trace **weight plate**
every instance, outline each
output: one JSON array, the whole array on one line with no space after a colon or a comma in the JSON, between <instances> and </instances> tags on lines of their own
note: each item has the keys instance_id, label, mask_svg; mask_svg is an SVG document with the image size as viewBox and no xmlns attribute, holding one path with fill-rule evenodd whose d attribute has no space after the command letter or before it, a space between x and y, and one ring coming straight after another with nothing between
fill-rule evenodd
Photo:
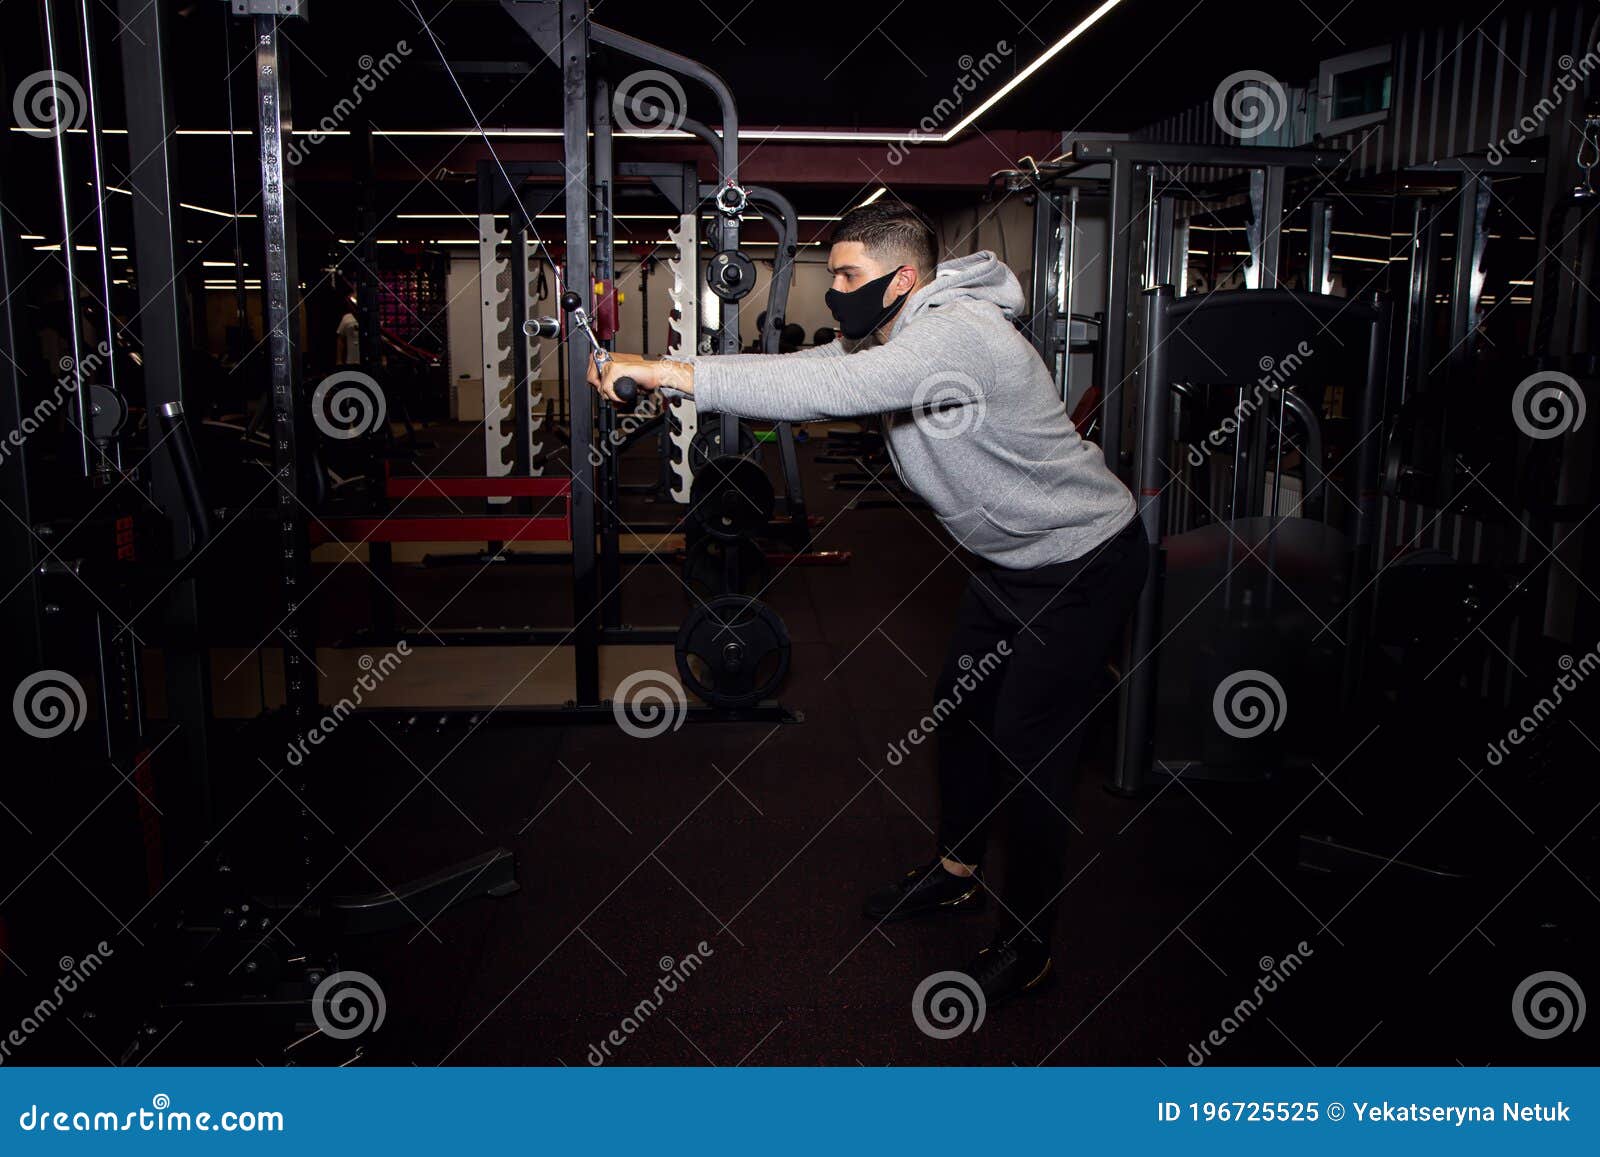
<instances>
[{"instance_id":1,"label":"weight plate","mask_svg":"<svg viewBox=\"0 0 1600 1157\"><path fill-rule=\"evenodd\" d=\"M700 527L714 537L728 541L752 537L767 529L775 508L775 496L772 484L759 464L748 459L729 456L712 458L695 476L690 490L690 513Z\"/></svg>"},{"instance_id":2,"label":"weight plate","mask_svg":"<svg viewBox=\"0 0 1600 1157\"><path fill-rule=\"evenodd\" d=\"M704 534L688 548L684 565L684 580L697 595L708 599L733 593L755 595L764 589L768 571L765 553L748 538L731 543ZM730 562L737 582L736 587L730 585Z\"/></svg>"},{"instance_id":3,"label":"weight plate","mask_svg":"<svg viewBox=\"0 0 1600 1157\"><path fill-rule=\"evenodd\" d=\"M701 426L690 444L690 461L691 473L697 473L712 459L724 455L720 419ZM760 444L750 428L741 423L739 429L737 456L755 459L759 457Z\"/></svg>"},{"instance_id":4,"label":"weight plate","mask_svg":"<svg viewBox=\"0 0 1600 1157\"><path fill-rule=\"evenodd\" d=\"M781 684L789 667L790 639L779 615L757 599L731 594L696 607L681 626L675 649L676 664L685 687L711 706L743 709L772 696Z\"/></svg>"},{"instance_id":5,"label":"weight plate","mask_svg":"<svg viewBox=\"0 0 1600 1157\"><path fill-rule=\"evenodd\" d=\"M747 296L755 287L757 278L755 263L747 256L736 250L723 250L715 255L707 265L707 284L713 294L725 301L736 302Z\"/></svg>"}]
</instances>

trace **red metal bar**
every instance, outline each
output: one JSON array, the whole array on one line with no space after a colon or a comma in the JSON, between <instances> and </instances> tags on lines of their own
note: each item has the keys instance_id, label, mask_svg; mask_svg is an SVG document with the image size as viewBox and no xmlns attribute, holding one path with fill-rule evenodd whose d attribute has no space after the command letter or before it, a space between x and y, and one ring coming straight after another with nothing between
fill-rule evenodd
<instances>
[{"instance_id":1,"label":"red metal bar","mask_svg":"<svg viewBox=\"0 0 1600 1157\"><path fill-rule=\"evenodd\" d=\"M392 499L448 497L557 497L570 495L571 477L534 478L461 476L427 477L402 475L386 477L386 496Z\"/></svg>"},{"instance_id":2,"label":"red metal bar","mask_svg":"<svg viewBox=\"0 0 1600 1157\"><path fill-rule=\"evenodd\" d=\"M352 542L467 542L570 541L570 523L568 517L477 516L390 517L313 518L309 527L313 546L327 541Z\"/></svg>"}]
</instances>

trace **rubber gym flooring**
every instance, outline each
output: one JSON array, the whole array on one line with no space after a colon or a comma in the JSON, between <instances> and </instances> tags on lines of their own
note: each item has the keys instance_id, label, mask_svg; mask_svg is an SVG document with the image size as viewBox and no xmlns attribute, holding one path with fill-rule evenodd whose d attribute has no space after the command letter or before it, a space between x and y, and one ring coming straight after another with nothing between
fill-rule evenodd
<instances>
[{"instance_id":1,"label":"rubber gym flooring","mask_svg":"<svg viewBox=\"0 0 1600 1157\"><path fill-rule=\"evenodd\" d=\"M345 723L315 805L342 865L334 888L370 892L499 845L515 850L522 888L511 896L460 904L423 926L347 940L337 963L376 978L387 1006L381 1030L305 1058L314 1063L570 1065L592 1064L613 1032L605 1063L636 1065L1225 1064L1559 1063L1578 1060L1576 1034L1541 1042L1517 1032L1507 1007L1518 980L1538 969L1578 970L1581 936L1565 913L1593 913L1585 882L1544 855L1596 800L1591 776L1587 798L1548 817L1500 787L1531 827L1521 831L1438 746L1435 724L1404 714L1340 721L1341 744L1311 772L1233 786L1161 779L1137 799L1106 792L1116 698L1098 712L1081 770L1052 989L988 1012L978 1030L935 1040L912 1019L913 990L931 973L961 967L989 938L993 914L875 928L859 914L862 895L929 857L937 812L930 743L893 767L885 753L926 711L955 601L973 559L949 553L930 516L894 502L852 510L856 493L829 489L820 427L801 449L819 548L853 552L849 566L784 568L762 597L782 615L793 638L792 673L781 697L804 723L693 723L653 740L634 739L613 726L526 726L489 717L475 725ZM568 622L567 571L561 566L463 564L400 569L396 595L432 627ZM281 1038L209 1033L190 1015L156 1054L156 1063L282 1061ZM626 580L624 620L635 624L678 623L690 602L672 567L644 564ZM1297 867L1301 835L1352 829L1367 830L1378 856L1354 873ZM322 591L323 644L347 637L367 620L367 579L353 565L332 576ZM476 439L447 426L427 431L444 473L471 472ZM225 642L248 649L272 624L234 612ZM253 580L270 607L270 569L241 566L234 607L248 604ZM1434 879L1403 865L1449 861L1471 865L1462 879ZM242 761L225 796L247 799L264 775ZM694 952L700 965L668 994L656 984ZM630 497L628 517L659 519L663 509ZM651 460L633 457L624 478L646 481ZM507 683L526 673L527 662L504 667Z\"/></svg>"}]
</instances>

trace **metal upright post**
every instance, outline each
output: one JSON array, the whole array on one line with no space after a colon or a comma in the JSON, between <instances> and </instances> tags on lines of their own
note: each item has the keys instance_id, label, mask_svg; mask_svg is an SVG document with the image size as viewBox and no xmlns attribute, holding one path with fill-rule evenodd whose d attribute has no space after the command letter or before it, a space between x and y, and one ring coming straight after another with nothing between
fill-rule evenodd
<instances>
[{"instance_id":1,"label":"metal upright post","mask_svg":"<svg viewBox=\"0 0 1600 1157\"><path fill-rule=\"evenodd\" d=\"M1309 231L1308 260L1306 286L1309 292L1327 295L1331 289L1331 240L1332 206L1325 198L1312 200Z\"/></svg>"},{"instance_id":2,"label":"metal upright post","mask_svg":"<svg viewBox=\"0 0 1600 1157\"><path fill-rule=\"evenodd\" d=\"M59 132L52 135L51 144L54 155L57 181L57 203L61 224L61 259L65 280L65 306L68 312L66 335L69 341L74 381L74 425L79 434L79 465L85 478L91 477L90 435L91 425L88 398L88 384L84 370L84 343L76 259L78 232L73 194L78 188L67 151L68 133ZM43 0L40 6L46 60L52 75L62 75L62 53L67 46L57 22L56 0Z\"/></svg>"},{"instance_id":3,"label":"metal upright post","mask_svg":"<svg viewBox=\"0 0 1600 1157\"><path fill-rule=\"evenodd\" d=\"M529 316L527 293L527 273L529 262L528 233L534 222L524 218L519 201L512 209L510 217L510 322L512 375L511 408L513 436L511 474L519 479L533 475L530 367L527 337L524 328ZM530 499L520 498L515 501L519 513L532 514Z\"/></svg>"},{"instance_id":4,"label":"metal upright post","mask_svg":"<svg viewBox=\"0 0 1600 1157\"><path fill-rule=\"evenodd\" d=\"M1102 448L1105 460L1113 472L1122 475L1123 382L1126 364L1127 323L1129 304L1128 286L1130 244L1125 232L1131 227L1135 178L1133 162L1119 156L1113 159L1106 246L1107 278L1106 312L1102 329Z\"/></svg>"},{"instance_id":5,"label":"metal upright post","mask_svg":"<svg viewBox=\"0 0 1600 1157\"><path fill-rule=\"evenodd\" d=\"M1162 475L1167 463L1170 417L1170 384L1167 379L1167 309L1173 299L1172 286L1159 286L1146 291L1144 327L1148 345L1140 409L1141 433L1136 452L1136 497L1140 519L1150 548L1146 576L1134 614L1124 672L1125 683L1119 706L1119 747L1112 787L1118 793L1131 794L1140 790L1154 757L1155 700L1157 692L1157 641L1161 625L1163 573L1161 546L1164 481Z\"/></svg>"},{"instance_id":6,"label":"metal upright post","mask_svg":"<svg viewBox=\"0 0 1600 1157\"><path fill-rule=\"evenodd\" d=\"M1270 164L1250 171L1250 200L1253 214L1248 233L1252 262L1246 277L1247 288L1278 289L1285 172L1282 164Z\"/></svg>"},{"instance_id":7,"label":"metal upright post","mask_svg":"<svg viewBox=\"0 0 1600 1157\"><path fill-rule=\"evenodd\" d=\"M1054 304L1063 332L1061 362L1058 378L1060 394L1064 404L1071 406L1072 325L1076 297L1075 276L1077 249L1076 226L1080 195L1079 189L1075 186L1068 192L1066 212L1061 222L1062 233L1059 247L1055 284L1056 299Z\"/></svg>"},{"instance_id":8,"label":"metal upright post","mask_svg":"<svg viewBox=\"0 0 1600 1157\"><path fill-rule=\"evenodd\" d=\"M275 16L255 16L254 21L258 138L262 175L261 217L264 245L262 293L269 358L269 381L281 590L285 603L283 658L287 713L292 726L304 726L318 704L317 671L310 658L316 640L302 600L308 595L309 553L301 491L302 477L300 447L303 423L300 407L300 357L295 211L291 196L292 175L283 155L292 124L285 64Z\"/></svg>"},{"instance_id":9,"label":"metal upright post","mask_svg":"<svg viewBox=\"0 0 1600 1157\"><path fill-rule=\"evenodd\" d=\"M178 221L173 129L172 88L168 66L168 9L142 0L119 0L123 72L129 156L136 159L126 178L133 191L134 254L139 284L139 315L147 412L185 400L184 365L190 346L189 318L180 283ZM183 754L181 779L163 796L191 828L184 842L195 845L213 825L208 732L212 712L209 658L201 627L196 577L189 570L164 594L160 614L168 719L179 731L173 742ZM196 550L196 533L189 517L174 457L163 446L162 423L149 422L151 496L168 517L172 555L182 563Z\"/></svg>"},{"instance_id":10,"label":"metal upright post","mask_svg":"<svg viewBox=\"0 0 1600 1157\"><path fill-rule=\"evenodd\" d=\"M1035 201L1030 305L1032 312L1029 327L1029 335L1039 355L1049 365L1052 357L1051 342L1055 295L1051 274L1059 217L1057 196L1039 189Z\"/></svg>"},{"instance_id":11,"label":"metal upright post","mask_svg":"<svg viewBox=\"0 0 1600 1157\"><path fill-rule=\"evenodd\" d=\"M590 458L594 437L594 402L592 392L583 386L592 352L583 334L570 333L566 348L567 375L572 387L569 465L572 472L571 513L574 579L574 624L576 701L580 707L600 704L599 657L599 624L594 616L597 609L595 472ZM591 185L589 128L590 92L589 87L590 29L586 0L559 0L559 52L563 67L564 139L566 179L565 201L567 285L593 306L588 193Z\"/></svg>"},{"instance_id":12,"label":"metal upright post","mask_svg":"<svg viewBox=\"0 0 1600 1157\"><path fill-rule=\"evenodd\" d=\"M31 530L35 523L28 472L31 455L28 442L22 437L24 416L31 407L25 405L16 339L17 327L13 308L12 251L16 225L7 208L9 194L3 186L6 175L16 171L11 165L11 133L0 139L0 440L10 451L0 458L0 500L16 517L6 517L0 530L0 546L6 558L27 568L16 590L0 603L0 630L5 630L7 686L14 687L21 678L39 669L44 663L43 646L44 601L41 596L38 566L39 550Z\"/></svg>"},{"instance_id":13,"label":"metal upright post","mask_svg":"<svg viewBox=\"0 0 1600 1157\"><path fill-rule=\"evenodd\" d=\"M614 175L610 85L601 76L593 81L593 166L591 184L595 222L594 241L594 280L615 298L614 269ZM608 449L600 465L600 497L604 507L599 517L601 539L600 560L601 614L603 628L621 628L620 507L620 458L613 435L616 427L616 410L608 404L599 405L600 443ZM614 340L604 341L608 348L614 347Z\"/></svg>"},{"instance_id":14,"label":"metal upright post","mask_svg":"<svg viewBox=\"0 0 1600 1157\"><path fill-rule=\"evenodd\" d=\"M1359 408L1356 478L1357 505L1351 516L1350 537L1353 543L1347 600L1349 645L1346 649L1342 695L1346 708L1355 703L1365 663L1375 597L1368 580L1377 567L1377 540L1380 528L1380 479L1382 450L1376 433L1385 413L1390 361L1389 339L1392 309L1388 295L1376 292L1371 299L1376 315L1372 321L1365 382Z\"/></svg>"}]
</instances>

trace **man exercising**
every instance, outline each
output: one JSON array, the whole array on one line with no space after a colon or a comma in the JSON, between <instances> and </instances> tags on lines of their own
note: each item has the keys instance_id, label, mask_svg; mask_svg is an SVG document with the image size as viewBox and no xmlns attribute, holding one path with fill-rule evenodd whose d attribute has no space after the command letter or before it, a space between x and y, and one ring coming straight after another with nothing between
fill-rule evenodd
<instances>
[{"instance_id":1,"label":"man exercising","mask_svg":"<svg viewBox=\"0 0 1600 1157\"><path fill-rule=\"evenodd\" d=\"M880 415L891 460L904 484L925 500L954 541L981 559L961 598L932 716L937 723L940 826L935 857L866 900L865 916L882 921L980 910L987 892L979 873L992 820L1006 806L1012 826L998 934L967 968L991 1005L1036 989L1051 976L1050 941L1061 891L1073 780L1086 715L1096 706L1103 663L1144 583L1148 550L1132 496L1071 423L1050 372L1012 321L1025 304L1017 277L988 251L937 264L936 234L923 216L907 206L885 200L847 212L833 233L828 267L834 281L826 299L843 339L782 356L740 355L653 360L622 354L588 380L615 402L615 379L630 376L642 389L677 388L705 411L753 419L800 422Z\"/></svg>"}]
</instances>

